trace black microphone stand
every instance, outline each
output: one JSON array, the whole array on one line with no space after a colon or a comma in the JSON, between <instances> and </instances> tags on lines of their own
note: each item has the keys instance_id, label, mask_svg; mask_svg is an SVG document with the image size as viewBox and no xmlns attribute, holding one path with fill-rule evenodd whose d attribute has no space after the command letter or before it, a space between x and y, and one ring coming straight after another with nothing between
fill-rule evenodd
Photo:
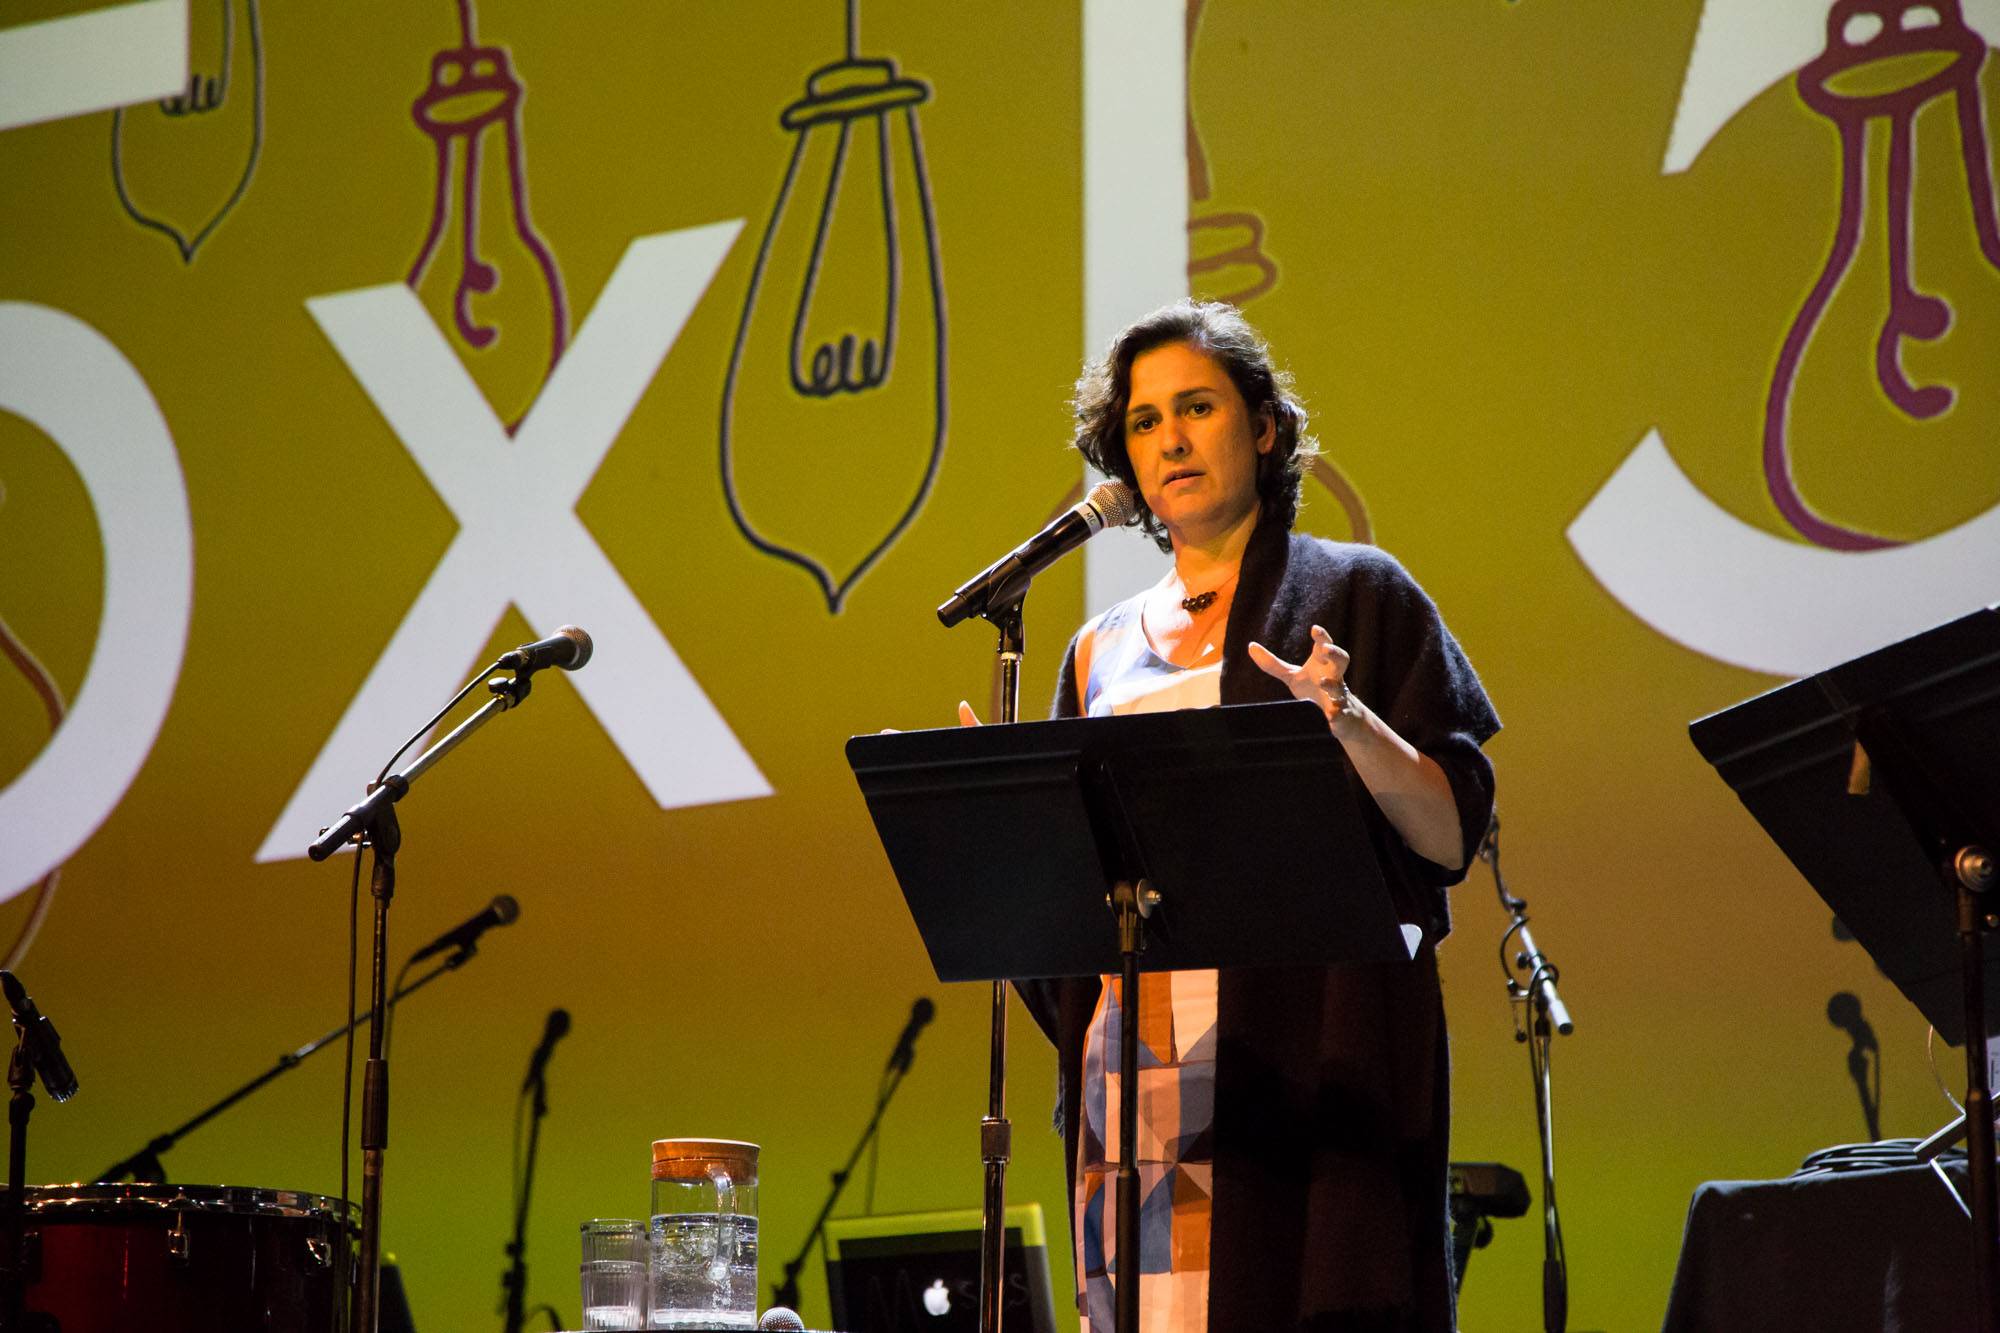
<instances>
[{"instance_id":1,"label":"black microphone stand","mask_svg":"<svg viewBox=\"0 0 2000 1333\"><path fill-rule=\"evenodd\" d=\"M987 1114L981 1121L982 1162L984 1171L981 1250L980 1333L1001 1333L1005 1253L1005 1175L1011 1152L1011 1128L1005 1108L1008 1010L1008 982L996 979L992 984L989 1050L989 1097ZM1023 606L1029 580L1018 577L1017 590L1007 589L991 598L984 616L998 631L997 653L1000 668L999 723L1012 724L1018 720L1020 678L1025 649Z\"/></svg>"},{"instance_id":2,"label":"black microphone stand","mask_svg":"<svg viewBox=\"0 0 2000 1333\"><path fill-rule=\"evenodd\" d=\"M129 1176L136 1181L160 1183L167 1179L161 1157L188 1134L290 1070L327 1045L372 1020L370 1013L358 1016L352 1024L342 1024L298 1049L280 1055L274 1065L182 1124L151 1139L137 1151L91 1178L100 1182L118 1182ZM415 981L398 988L388 1003L392 1010L400 1001L447 972L456 970L476 954L476 947L468 945Z\"/></svg>"},{"instance_id":3,"label":"black microphone stand","mask_svg":"<svg viewBox=\"0 0 2000 1333\"><path fill-rule=\"evenodd\" d=\"M1500 943L1500 958L1516 1023L1516 1040L1528 1045L1535 1093L1541 1157L1545 1255L1543 1269L1543 1322L1545 1333L1565 1333L1567 1317L1567 1273L1566 1254L1556 1200L1552 1106L1551 1049L1554 1035L1571 1035L1575 1026L1557 990L1558 969L1538 948L1530 932L1526 901L1508 892L1499 865L1499 820L1496 812L1477 855L1490 866L1501 905L1513 918ZM1516 972L1527 974L1525 983L1517 979ZM1509 945L1517 946L1510 958Z\"/></svg>"},{"instance_id":4,"label":"black microphone stand","mask_svg":"<svg viewBox=\"0 0 2000 1333\"><path fill-rule=\"evenodd\" d=\"M12 1004L17 1040L10 1058L7 1077L11 1093L9 1109L9 1168L4 1243L4 1273L0 1273L0 1329L7 1333L27 1333L55 1327L55 1319L45 1314L29 1315L25 1308L27 1287L38 1261L30 1256L26 1226L26 1159L29 1121L35 1104L33 1089L39 1072L44 1086L55 1101L65 1101L77 1092L77 1082L60 1053L60 1044L50 1024L40 1017L11 973L0 971Z\"/></svg>"},{"instance_id":5,"label":"black microphone stand","mask_svg":"<svg viewBox=\"0 0 2000 1333\"><path fill-rule=\"evenodd\" d=\"M525 1260L527 1223L536 1163L541 1123L547 1112L545 1061L534 1069L529 1090L533 1097L527 1149L512 1238L505 1251L510 1259L510 1267L502 1278L505 1307L505 1333L520 1333L524 1326L527 1273Z\"/></svg>"},{"instance_id":6,"label":"black microphone stand","mask_svg":"<svg viewBox=\"0 0 2000 1333\"><path fill-rule=\"evenodd\" d=\"M374 901L369 1057L364 1068L361 1142L363 1161L362 1224L355 1327L357 1333L377 1333L379 1318L382 1191L388 1128L389 1072L382 1041L387 1009L387 923L395 885L395 860L402 839L394 807L416 780L494 716L519 704L531 691L530 671L524 670L511 679L495 676L485 682L495 698L414 760L403 772L389 775L310 847L308 855L321 862L353 838L374 849L371 895Z\"/></svg>"},{"instance_id":7,"label":"black microphone stand","mask_svg":"<svg viewBox=\"0 0 2000 1333\"><path fill-rule=\"evenodd\" d=\"M884 1114L914 1059L913 1045L906 1056L901 1048L892 1058L888 1080L882 1087L870 1118L853 1150L843 1166L831 1174L831 1189L807 1236L794 1257L785 1263L783 1279L773 1288L773 1305L797 1309L800 1298L797 1279L863 1153L874 1140Z\"/></svg>"},{"instance_id":8,"label":"black microphone stand","mask_svg":"<svg viewBox=\"0 0 2000 1333\"><path fill-rule=\"evenodd\" d=\"M35 1102L32 1091L36 1074L27 1052L26 1035L23 1031L13 1050L8 1067L8 1083L12 1093L9 1108L10 1142L6 1237L6 1286L4 1309L0 1309L8 1333L25 1328L25 1298L28 1279L25 1245L26 1225L25 1168L28 1125Z\"/></svg>"}]
</instances>

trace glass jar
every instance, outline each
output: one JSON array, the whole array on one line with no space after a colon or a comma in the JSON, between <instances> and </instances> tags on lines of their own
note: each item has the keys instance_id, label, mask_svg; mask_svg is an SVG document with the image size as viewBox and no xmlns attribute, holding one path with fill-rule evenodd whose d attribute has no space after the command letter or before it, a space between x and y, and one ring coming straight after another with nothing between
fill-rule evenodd
<instances>
[{"instance_id":1,"label":"glass jar","mask_svg":"<svg viewBox=\"0 0 2000 1333\"><path fill-rule=\"evenodd\" d=\"M710 1325L754 1330L757 1322L758 1268L758 1145L739 1141L711 1139L662 1139L652 1145L652 1196L649 1267L650 1305L648 1326L654 1330Z\"/></svg>"}]
</instances>

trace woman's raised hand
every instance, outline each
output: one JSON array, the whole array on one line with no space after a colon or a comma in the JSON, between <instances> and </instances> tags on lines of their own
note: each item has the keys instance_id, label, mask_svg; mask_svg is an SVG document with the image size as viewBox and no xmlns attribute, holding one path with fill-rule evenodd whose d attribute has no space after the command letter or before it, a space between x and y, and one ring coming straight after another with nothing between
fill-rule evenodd
<instances>
[{"instance_id":1,"label":"woman's raised hand","mask_svg":"<svg viewBox=\"0 0 2000 1333\"><path fill-rule=\"evenodd\" d=\"M1249 655L1255 666L1284 683L1294 696L1317 704L1338 732L1340 719L1353 708L1354 700L1346 685L1346 675L1352 657L1320 626L1314 625L1311 631L1315 647L1304 663L1294 665L1285 661L1256 641L1248 645Z\"/></svg>"}]
</instances>

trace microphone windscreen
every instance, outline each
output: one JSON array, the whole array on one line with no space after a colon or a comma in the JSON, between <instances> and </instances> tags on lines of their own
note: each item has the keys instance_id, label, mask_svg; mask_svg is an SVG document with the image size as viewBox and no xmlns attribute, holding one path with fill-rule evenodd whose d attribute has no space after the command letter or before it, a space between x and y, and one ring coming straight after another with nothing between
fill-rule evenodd
<instances>
[{"instance_id":1,"label":"microphone windscreen","mask_svg":"<svg viewBox=\"0 0 2000 1333\"><path fill-rule=\"evenodd\" d=\"M520 911L517 901L510 895L500 894L493 899L489 910L493 913L496 923L502 925L510 925L519 919Z\"/></svg>"},{"instance_id":2,"label":"microphone windscreen","mask_svg":"<svg viewBox=\"0 0 2000 1333\"><path fill-rule=\"evenodd\" d=\"M759 1330L787 1330L802 1331L805 1327L799 1315L786 1307L774 1306L763 1314L758 1326Z\"/></svg>"},{"instance_id":3,"label":"microphone windscreen","mask_svg":"<svg viewBox=\"0 0 2000 1333\"><path fill-rule=\"evenodd\" d=\"M575 659L565 665L564 669L572 671L580 669L589 662L594 649L594 645L588 633L576 625L565 625L557 631L558 636L570 639L576 646Z\"/></svg>"},{"instance_id":4,"label":"microphone windscreen","mask_svg":"<svg viewBox=\"0 0 2000 1333\"><path fill-rule=\"evenodd\" d=\"M1120 527L1129 522L1137 512L1135 498L1130 488L1115 478L1098 483L1085 499L1102 517L1104 528Z\"/></svg>"}]
</instances>

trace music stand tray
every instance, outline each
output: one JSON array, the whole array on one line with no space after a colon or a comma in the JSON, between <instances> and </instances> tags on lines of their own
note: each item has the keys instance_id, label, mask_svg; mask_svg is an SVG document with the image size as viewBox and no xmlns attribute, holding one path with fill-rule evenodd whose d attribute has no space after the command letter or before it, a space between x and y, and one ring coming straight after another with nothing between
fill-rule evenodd
<instances>
[{"instance_id":1,"label":"music stand tray","mask_svg":"<svg viewBox=\"0 0 2000 1333\"><path fill-rule=\"evenodd\" d=\"M1996 1181L1995 1136L1985 1040L1993 1030L1986 1017L2000 997L2000 901L1996 901L1996 849L2000 849L2000 607L1989 607L1691 724L1695 744L1885 973L1948 1041L1965 1047L1976 1307L1980 1333L2000 1333L2000 1181Z\"/></svg>"},{"instance_id":2,"label":"music stand tray","mask_svg":"<svg viewBox=\"0 0 2000 1333\"><path fill-rule=\"evenodd\" d=\"M1872 717L1893 725L1943 784L1971 827L1961 834L1991 850L2000 849L2000 608L1989 608L1691 723L1690 735L1697 748L1892 982L1951 1045L1963 1044L1965 1027L1954 897L1892 791L1894 775L1864 796L1849 795L1858 733ZM2000 938L1988 933L1983 944L1986 1008L2000 1014ZM1867 746L1877 777L1888 757Z\"/></svg>"},{"instance_id":3,"label":"music stand tray","mask_svg":"<svg viewBox=\"0 0 2000 1333\"><path fill-rule=\"evenodd\" d=\"M1148 921L1141 970L1404 961L1410 956L1356 801L1368 798L1317 708L1294 702L859 736L848 741L847 754L901 890L941 982L1116 975L1122 962L1106 892L1116 882L1146 880L1162 897Z\"/></svg>"}]
</instances>

